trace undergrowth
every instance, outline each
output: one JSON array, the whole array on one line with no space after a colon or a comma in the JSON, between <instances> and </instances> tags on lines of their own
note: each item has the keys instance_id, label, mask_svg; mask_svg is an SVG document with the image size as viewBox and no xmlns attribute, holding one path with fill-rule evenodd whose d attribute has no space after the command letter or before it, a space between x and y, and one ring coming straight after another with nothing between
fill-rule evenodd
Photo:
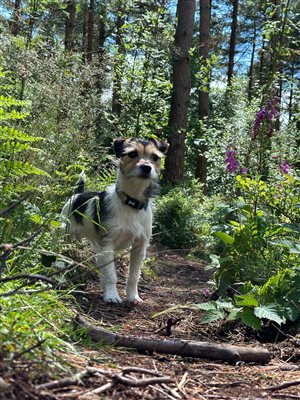
<instances>
[{"instance_id":1,"label":"undergrowth","mask_svg":"<svg viewBox=\"0 0 300 400\"><path fill-rule=\"evenodd\" d=\"M24 358L44 365L45 369L58 367L65 369L68 365L63 361L62 352L75 352L72 320L73 314L71 305L73 286L63 287L66 271L56 269L50 264L46 264L44 256L50 253L55 260L56 253L62 249L62 237L56 233L61 224L57 215L59 204L58 199L64 197L57 195L55 206L51 200L50 175L41 166L41 155L44 151L37 145L43 138L33 136L21 128L26 125L30 104L12 98L9 94L11 87L9 74L0 71L1 87L0 112L0 244L0 359L12 362Z\"/></svg>"}]
</instances>

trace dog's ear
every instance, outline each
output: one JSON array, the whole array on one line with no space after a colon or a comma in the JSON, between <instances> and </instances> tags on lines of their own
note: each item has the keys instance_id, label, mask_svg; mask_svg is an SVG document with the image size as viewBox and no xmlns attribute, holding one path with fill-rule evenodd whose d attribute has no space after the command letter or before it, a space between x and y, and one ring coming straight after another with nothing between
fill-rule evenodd
<instances>
[{"instance_id":1,"label":"dog's ear","mask_svg":"<svg viewBox=\"0 0 300 400\"><path fill-rule=\"evenodd\" d=\"M113 145L115 153L117 158L120 158L122 155L124 149L124 145L126 141L126 139L118 138L120 139L115 139Z\"/></svg>"},{"instance_id":2,"label":"dog's ear","mask_svg":"<svg viewBox=\"0 0 300 400\"><path fill-rule=\"evenodd\" d=\"M164 154L168 154L167 153L169 147L169 143L157 139L151 138L150 140L152 141L160 152Z\"/></svg>"}]
</instances>

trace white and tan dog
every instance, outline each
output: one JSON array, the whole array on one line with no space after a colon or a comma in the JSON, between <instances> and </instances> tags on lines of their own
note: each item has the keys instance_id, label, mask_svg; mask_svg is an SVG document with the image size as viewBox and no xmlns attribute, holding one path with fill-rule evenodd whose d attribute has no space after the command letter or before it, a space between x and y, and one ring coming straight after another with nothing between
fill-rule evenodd
<instances>
[{"instance_id":1,"label":"white and tan dog","mask_svg":"<svg viewBox=\"0 0 300 400\"><path fill-rule=\"evenodd\" d=\"M96 263L102 275L103 297L106 302L123 302L117 291L117 278L114 261L114 252L130 248L130 266L126 289L126 300L132 302L142 301L138 293L138 284L141 268L150 239L152 230L152 203L151 198L157 193L159 176L161 165L161 160L167 152L169 144L155 139L117 139L114 143L115 154L118 159L118 170L116 182L108 187L105 192L84 192L84 178L79 179L77 192L69 200L64 207L62 213L68 218L70 236L85 237L92 243L96 253Z\"/></svg>"}]
</instances>

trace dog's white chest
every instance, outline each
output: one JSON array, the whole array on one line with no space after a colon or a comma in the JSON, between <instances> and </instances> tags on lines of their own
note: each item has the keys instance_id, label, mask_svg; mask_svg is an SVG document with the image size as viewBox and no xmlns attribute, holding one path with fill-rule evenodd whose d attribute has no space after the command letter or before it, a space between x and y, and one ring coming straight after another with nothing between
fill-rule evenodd
<instances>
[{"instance_id":1,"label":"dog's white chest","mask_svg":"<svg viewBox=\"0 0 300 400\"><path fill-rule=\"evenodd\" d=\"M150 204L146 210L136 210L127 205L119 204L113 211L111 219L107 223L107 230L116 250L121 250L130 246L135 240L142 239L148 241L150 240L152 227L152 212Z\"/></svg>"}]
</instances>

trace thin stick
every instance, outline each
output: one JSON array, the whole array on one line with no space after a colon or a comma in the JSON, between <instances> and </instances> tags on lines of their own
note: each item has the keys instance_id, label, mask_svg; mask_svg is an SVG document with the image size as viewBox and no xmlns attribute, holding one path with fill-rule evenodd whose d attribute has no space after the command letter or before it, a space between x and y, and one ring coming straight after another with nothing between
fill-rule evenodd
<instances>
[{"instance_id":1,"label":"thin stick","mask_svg":"<svg viewBox=\"0 0 300 400\"><path fill-rule=\"evenodd\" d=\"M92 367L88 367L87 370L93 373L103 375L112 379L112 380L122 384L126 386L133 387L144 387L149 385L165 383L173 383L176 381L172 378L167 376L162 376L144 379L136 380L130 379L132 378L127 378L121 375L105 370Z\"/></svg>"},{"instance_id":2,"label":"thin stick","mask_svg":"<svg viewBox=\"0 0 300 400\"><path fill-rule=\"evenodd\" d=\"M92 375L91 371L90 371L86 369L86 370L81 371L70 377L59 380L57 380L38 385L36 389L47 389L49 390L58 388L62 388L76 384L80 383L83 379Z\"/></svg>"},{"instance_id":3,"label":"thin stick","mask_svg":"<svg viewBox=\"0 0 300 400\"><path fill-rule=\"evenodd\" d=\"M122 369L122 373L125 375L131 373L131 372L140 373L156 376L164 376L156 371L150 370L144 368L136 367L126 367Z\"/></svg>"},{"instance_id":4,"label":"thin stick","mask_svg":"<svg viewBox=\"0 0 300 400\"><path fill-rule=\"evenodd\" d=\"M300 385L300 380L294 380L296 381L285 382L281 384L265 388L263 389L266 390L272 391L284 389L293 386Z\"/></svg>"}]
</instances>

